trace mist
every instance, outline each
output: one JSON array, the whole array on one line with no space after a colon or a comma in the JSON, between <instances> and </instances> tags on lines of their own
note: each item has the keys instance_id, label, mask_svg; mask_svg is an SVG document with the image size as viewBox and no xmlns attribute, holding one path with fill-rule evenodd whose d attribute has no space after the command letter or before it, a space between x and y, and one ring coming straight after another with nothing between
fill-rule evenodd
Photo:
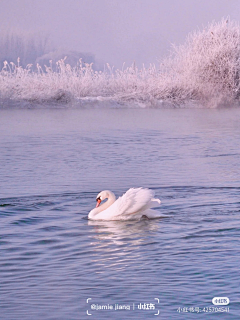
<instances>
[{"instance_id":1,"label":"mist","mask_svg":"<svg viewBox=\"0 0 240 320\"><path fill-rule=\"evenodd\" d=\"M154 0L123 0L119 1L101 0L68 0L44 0L40 1L22 0L1 1L0 21L1 31L5 32L12 29L19 30L23 33L37 33L41 32L48 35L52 46L60 51L67 52L72 51L88 53L94 57L99 65L107 62L120 69L124 63L129 66L134 62L139 66L157 62L169 54L172 44L181 44L189 32L202 27L213 20L217 21L224 17L230 16L231 19L239 20L240 14L240 3L236 0L229 1L225 0L172 0L168 1Z\"/></svg>"}]
</instances>

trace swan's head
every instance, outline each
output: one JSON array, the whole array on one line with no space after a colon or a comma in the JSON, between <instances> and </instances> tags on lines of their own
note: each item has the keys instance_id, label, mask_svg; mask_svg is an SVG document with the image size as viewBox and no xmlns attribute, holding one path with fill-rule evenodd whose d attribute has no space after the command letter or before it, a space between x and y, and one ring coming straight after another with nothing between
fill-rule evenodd
<instances>
[{"instance_id":1,"label":"swan's head","mask_svg":"<svg viewBox=\"0 0 240 320\"><path fill-rule=\"evenodd\" d=\"M108 190L103 190L105 191L102 191L97 195L96 200L97 202L96 207L98 207L101 203L103 200L107 199L111 199L115 201L115 196L112 192Z\"/></svg>"}]
</instances>

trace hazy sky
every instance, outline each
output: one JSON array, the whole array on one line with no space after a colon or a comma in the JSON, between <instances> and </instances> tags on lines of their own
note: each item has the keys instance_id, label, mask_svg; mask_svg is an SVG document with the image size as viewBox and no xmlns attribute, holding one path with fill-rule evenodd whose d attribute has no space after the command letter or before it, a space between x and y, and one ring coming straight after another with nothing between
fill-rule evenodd
<instances>
[{"instance_id":1,"label":"hazy sky","mask_svg":"<svg viewBox=\"0 0 240 320\"><path fill-rule=\"evenodd\" d=\"M60 46L70 50L95 53L96 58L120 67L124 61L128 65L136 60L137 64L155 62L168 53L171 43L182 43L188 33L214 20L219 20L223 17L229 16L235 20L240 20L240 0L1 0L0 21L1 29L10 28L17 28L22 30L33 31L43 30L48 32L54 40L56 46Z\"/></svg>"}]
</instances>

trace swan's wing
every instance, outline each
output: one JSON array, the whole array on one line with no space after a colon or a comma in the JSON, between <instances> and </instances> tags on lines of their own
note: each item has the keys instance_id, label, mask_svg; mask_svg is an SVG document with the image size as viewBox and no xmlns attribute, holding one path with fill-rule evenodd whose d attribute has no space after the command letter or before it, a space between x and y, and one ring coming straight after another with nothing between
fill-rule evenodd
<instances>
[{"instance_id":1,"label":"swan's wing","mask_svg":"<svg viewBox=\"0 0 240 320\"><path fill-rule=\"evenodd\" d=\"M115 203L117 206L118 215L120 215L125 214L123 215L133 214L151 207L151 202L154 196L154 192L152 190L141 188L131 188L122 196L117 199Z\"/></svg>"}]
</instances>

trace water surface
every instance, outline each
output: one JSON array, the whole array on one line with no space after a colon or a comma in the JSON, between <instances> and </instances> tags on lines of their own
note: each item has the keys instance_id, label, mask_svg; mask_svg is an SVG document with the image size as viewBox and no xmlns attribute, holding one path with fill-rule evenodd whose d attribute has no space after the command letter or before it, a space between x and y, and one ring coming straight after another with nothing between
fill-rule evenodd
<instances>
[{"instance_id":1,"label":"water surface","mask_svg":"<svg viewBox=\"0 0 240 320\"><path fill-rule=\"evenodd\" d=\"M1 319L103 319L157 319L154 314L159 310L161 319L205 319L207 312L177 312L178 308L213 307L212 297L226 297L230 298L229 313L208 313L209 319L239 319L240 307L239 283L240 187L240 109L200 110L84 109L0 110L0 212L1 224L0 243L1 253L0 257ZM158 209L164 214L164 218L154 220L106 222L92 222L87 220L87 214L95 205L95 197L101 190L110 189L119 197L129 187L150 187L163 202ZM131 310L91 310L92 305L130 305ZM155 310L141 310L136 307L141 303L155 303Z\"/></svg>"}]
</instances>

